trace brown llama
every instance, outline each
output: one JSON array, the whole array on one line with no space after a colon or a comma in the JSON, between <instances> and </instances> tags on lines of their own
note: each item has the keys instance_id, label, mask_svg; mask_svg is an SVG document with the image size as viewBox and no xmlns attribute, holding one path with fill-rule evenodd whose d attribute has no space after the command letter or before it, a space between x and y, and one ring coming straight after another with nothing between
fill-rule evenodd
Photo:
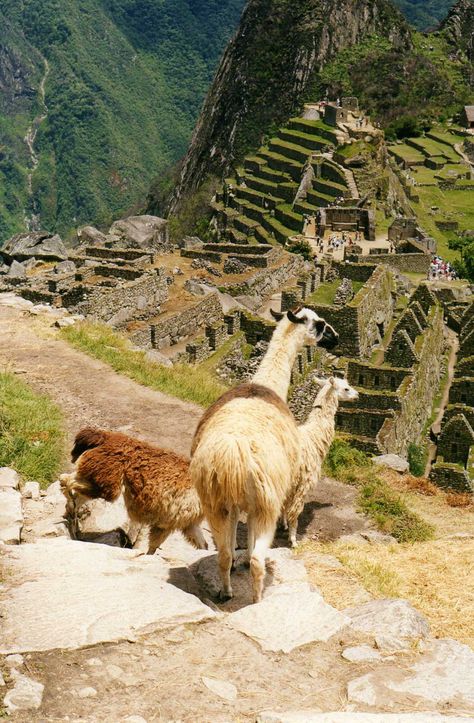
<instances>
[{"instance_id":1,"label":"brown llama","mask_svg":"<svg viewBox=\"0 0 474 723\"><path fill-rule=\"evenodd\" d=\"M208 549L200 526L203 516L202 506L189 474L189 461L171 451L160 449L120 433L86 427L77 434L71 454L72 462L76 464L75 472L61 476L61 488L67 500L67 513L72 516L86 500L101 498L109 502L115 501L123 491L125 505L131 520L150 527L148 554L153 554L173 531L180 530L188 541L198 549Z\"/></svg>"}]
</instances>

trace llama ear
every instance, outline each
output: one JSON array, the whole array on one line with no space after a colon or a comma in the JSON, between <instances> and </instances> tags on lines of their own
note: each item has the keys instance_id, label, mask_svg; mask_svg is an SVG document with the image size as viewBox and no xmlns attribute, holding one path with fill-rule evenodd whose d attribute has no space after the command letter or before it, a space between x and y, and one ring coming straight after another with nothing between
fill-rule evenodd
<instances>
[{"instance_id":1,"label":"llama ear","mask_svg":"<svg viewBox=\"0 0 474 723\"><path fill-rule=\"evenodd\" d=\"M280 312L277 312L270 308L270 312L272 316L276 321L280 321L283 318L284 314Z\"/></svg>"},{"instance_id":2,"label":"llama ear","mask_svg":"<svg viewBox=\"0 0 474 723\"><path fill-rule=\"evenodd\" d=\"M299 324L304 324L306 319L298 317L295 312L297 312L301 309L297 308L296 310L289 310L287 313L287 317L292 323Z\"/></svg>"},{"instance_id":3,"label":"llama ear","mask_svg":"<svg viewBox=\"0 0 474 723\"><path fill-rule=\"evenodd\" d=\"M328 381L331 385L331 386L335 386L335 379L333 376L329 378Z\"/></svg>"}]
</instances>

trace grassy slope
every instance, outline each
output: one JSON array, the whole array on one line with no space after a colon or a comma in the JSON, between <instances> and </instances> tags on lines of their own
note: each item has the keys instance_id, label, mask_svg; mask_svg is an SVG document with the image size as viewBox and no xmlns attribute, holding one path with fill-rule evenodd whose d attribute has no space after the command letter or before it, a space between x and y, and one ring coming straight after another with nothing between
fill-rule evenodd
<instances>
[{"instance_id":1,"label":"grassy slope","mask_svg":"<svg viewBox=\"0 0 474 723\"><path fill-rule=\"evenodd\" d=\"M64 453L63 420L60 410L45 396L36 394L25 384L12 374L3 372L0 376L0 466L11 466L26 480L36 480L44 487L54 480L60 468Z\"/></svg>"},{"instance_id":2,"label":"grassy slope","mask_svg":"<svg viewBox=\"0 0 474 723\"><path fill-rule=\"evenodd\" d=\"M85 322L62 330L61 335L76 348L110 365L115 371L131 378L143 385L163 392L181 399L205 406L210 406L227 388L213 375L213 358L200 365L192 366L178 363L171 368L147 361L144 352L132 351L128 340L105 325ZM215 356L215 364L222 357L221 349Z\"/></svg>"},{"instance_id":3,"label":"grassy slope","mask_svg":"<svg viewBox=\"0 0 474 723\"><path fill-rule=\"evenodd\" d=\"M48 59L52 69L46 85L46 100L49 110L48 120L41 126L37 139L40 161L33 183L43 227L64 232L77 223L105 224L143 202L153 177L175 162L184 153L201 103L223 46L237 23L243 0L230 0L192 3L188 0L100 0L81 0L25 0L23 9L12 0L5 0L0 11L0 27L5 28L5 18L9 17L9 29L3 32L5 44L26 64L34 59L29 86L32 90L21 103L18 99L9 107L0 104L0 148L5 144L18 168L9 169L4 179L0 176L0 201L5 188L19 187L16 207L0 202L0 242L21 227L26 197L26 157L23 139L27 125L37 113L36 94L42 69L40 50Z\"/></svg>"}]
</instances>

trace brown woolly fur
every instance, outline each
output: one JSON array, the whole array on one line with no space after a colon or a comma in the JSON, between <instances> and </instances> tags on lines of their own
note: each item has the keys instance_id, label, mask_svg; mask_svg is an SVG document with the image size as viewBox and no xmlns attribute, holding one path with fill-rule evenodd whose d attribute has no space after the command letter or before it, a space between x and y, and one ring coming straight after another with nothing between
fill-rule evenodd
<instances>
[{"instance_id":1,"label":"brown woolly fur","mask_svg":"<svg viewBox=\"0 0 474 723\"><path fill-rule=\"evenodd\" d=\"M77 460L75 474L61 476L61 487L68 501L67 509L71 514L87 499L101 498L109 502L115 501L122 492L129 516L135 522L150 526L149 553L153 553L172 531L181 529L187 540L200 549L207 547L199 525L203 518L202 508L189 474L189 461L171 451L156 448L120 433L87 428L77 434L71 457Z\"/></svg>"},{"instance_id":2,"label":"brown woolly fur","mask_svg":"<svg viewBox=\"0 0 474 723\"><path fill-rule=\"evenodd\" d=\"M260 384L250 383L244 383L232 389L225 393L209 407L203 415L196 430L192 445L191 455L193 454L198 445L203 433L205 427L211 418L226 404L235 399L245 398L246 399L260 399L266 403L275 405L281 413L292 417L292 413L286 403L277 394L267 387Z\"/></svg>"}]
</instances>

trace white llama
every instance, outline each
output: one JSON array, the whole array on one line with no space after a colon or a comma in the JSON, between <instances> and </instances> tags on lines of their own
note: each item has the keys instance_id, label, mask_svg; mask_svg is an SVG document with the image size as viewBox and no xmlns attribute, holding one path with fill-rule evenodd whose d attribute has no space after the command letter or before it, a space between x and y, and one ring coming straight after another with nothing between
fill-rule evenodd
<instances>
[{"instance_id":1,"label":"white llama","mask_svg":"<svg viewBox=\"0 0 474 723\"><path fill-rule=\"evenodd\" d=\"M337 333L312 310L303 307L282 317L275 331L266 354L251 383L242 385L226 393L205 413L198 426L193 443L190 472L212 531L217 548L222 587L221 599L232 598L230 574L235 552L235 531L240 509L248 514L248 543L254 602L258 602L262 596L266 554L272 542L278 517L292 482L299 469L301 452L297 425L285 402L292 366L298 352L304 345L312 342L332 347L337 343Z\"/></svg>"},{"instance_id":2,"label":"white llama","mask_svg":"<svg viewBox=\"0 0 474 723\"><path fill-rule=\"evenodd\" d=\"M335 417L340 401L356 401L359 393L344 379L332 377L326 380L322 379L316 380L322 387L317 395L311 412L306 423L298 427L298 434L300 442L301 453L299 474L295 478L284 505L283 510L283 517L287 520L290 545L295 546L297 542L296 537L298 519L303 509L305 496L312 485L318 482L320 478L322 465L335 435Z\"/></svg>"}]
</instances>

